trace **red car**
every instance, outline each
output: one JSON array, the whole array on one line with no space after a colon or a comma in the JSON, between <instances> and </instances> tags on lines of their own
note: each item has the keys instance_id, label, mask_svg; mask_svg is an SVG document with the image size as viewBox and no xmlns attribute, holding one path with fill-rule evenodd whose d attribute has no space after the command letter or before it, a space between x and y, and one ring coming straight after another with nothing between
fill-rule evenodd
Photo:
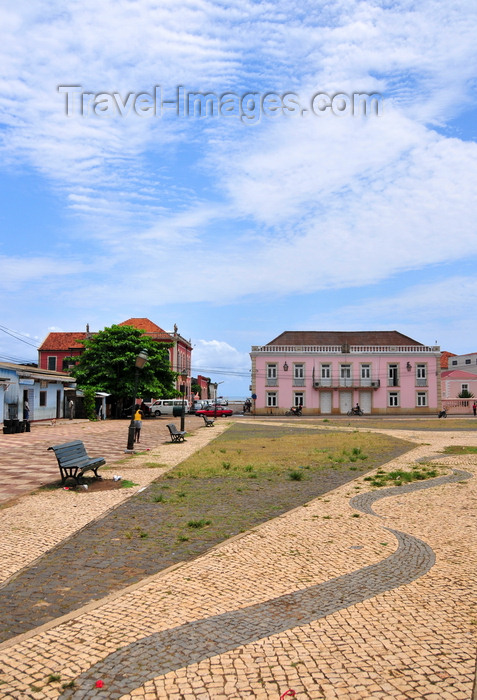
<instances>
[{"instance_id":1,"label":"red car","mask_svg":"<svg viewBox=\"0 0 477 700\"><path fill-rule=\"evenodd\" d=\"M233 410L226 407L217 405L218 406L213 406L203 409L197 410L194 415L204 415L208 417L213 417L218 416L216 417L230 416L233 414Z\"/></svg>"}]
</instances>

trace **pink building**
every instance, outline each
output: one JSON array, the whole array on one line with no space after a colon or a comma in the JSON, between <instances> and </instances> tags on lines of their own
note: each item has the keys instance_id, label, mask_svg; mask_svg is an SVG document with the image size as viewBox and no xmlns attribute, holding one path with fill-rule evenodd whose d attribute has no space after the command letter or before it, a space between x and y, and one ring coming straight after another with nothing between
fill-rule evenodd
<instances>
[{"instance_id":1,"label":"pink building","mask_svg":"<svg viewBox=\"0 0 477 700\"><path fill-rule=\"evenodd\" d=\"M419 414L436 413L440 408L441 401L440 364L440 347L426 346L396 331L331 332L317 331L286 331L266 345L252 347L252 394L256 395L255 413L281 415L292 406L302 405L304 415L345 414L358 403L365 414Z\"/></svg>"},{"instance_id":2,"label":"pink building","mask_svg":"<svg viewBox=\"0 0 477 700\"><path fill-rule=\"evenodd\" d=\"M443 370L441 374L441 381L442 403L449 413L454 414L473 414L473 405L477 396L477 374L457 369L459 370ZM466 399L459 397L459 394L466 391L474 397Z\"/></svg>"}]
</instances>

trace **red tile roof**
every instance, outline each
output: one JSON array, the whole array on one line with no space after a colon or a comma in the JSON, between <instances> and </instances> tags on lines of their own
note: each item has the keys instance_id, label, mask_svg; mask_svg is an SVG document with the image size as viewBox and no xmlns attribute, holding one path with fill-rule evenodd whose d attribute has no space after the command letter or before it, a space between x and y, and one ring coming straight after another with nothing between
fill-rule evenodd
<instances>
[{"instance_id":1,"label":"red tile roof","mask_svg":"<svg viewBox=\"0 0 477 700\"><path fill-rule=\"evenodd\" d=\"M131 318L127 320L116 325L123 326L127 325L137 328L146 332L160 332L164 333L165 331L147 318Z\"/></svg>"},{"instance_id":2,"label":"red tile roof","mask_svg":"<svg viewBox=\"0 0 477 700\"><path fill-rule=\"evenodd\" d=\"M268 345L289 345L293 346L316 345L326 346L333 345L341 345L345 344L354 345L394 346L411 345L419 346L423 344L394 330L391 331L285 331L276 338L268 343Z\"/></svg>"},{"instance_id":3,"label":"red tile roof","mask_svg":"<svg viewBox=\"0 0 477 700\"><path fill-rule=\"evenodd\" d=\"M78 340L81 341L87 338L88 334L85 332L50 332L38 349L41 351L68 351L74 349L83 349L82 343L75 342Z\"/></svg>"},{"instance_id":4,"label":"red tile roof","mask_svg":"<svg viewBox=\"0 0 477 700\"><path fill-rule=\"evenodd\" d=\"M440 365L441 369L447 369L448 365L449 357L454 357L455 355L456 354L447 351L443 351L441 354Z\"/></svg>"},{"instance_id":5,"label":"red tile roof","mask_svg":"<svg viewBox=\"0 0 477 700\"><path fill-rule=\"evenodd\" d=\"M147 318L131 318L126 321L122 322L116 325L123 326L132 326L140 330L145 331L143 332L155 339L165 339L163 340L174 341L170 334L165 331Z\"/></svg>"}]
</instances>

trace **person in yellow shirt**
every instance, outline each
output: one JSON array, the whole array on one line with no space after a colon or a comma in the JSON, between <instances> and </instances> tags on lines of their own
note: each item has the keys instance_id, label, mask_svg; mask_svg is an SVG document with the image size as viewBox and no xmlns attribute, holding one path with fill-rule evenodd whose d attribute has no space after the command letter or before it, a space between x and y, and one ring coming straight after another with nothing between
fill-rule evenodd
<instances>
[{"instance_id":1,"label":"person in yellow shirt","mask_svg":"<svg viewBox=\"0 0 477 700\"><path fill-rule=\"evenodd\" d=\"M138 443L140 442L140 433L142 425L143 413L139 405L137 405L134 416L134 426L135 432L134 437L134 441Z\"/></svg>"}]
</instances>

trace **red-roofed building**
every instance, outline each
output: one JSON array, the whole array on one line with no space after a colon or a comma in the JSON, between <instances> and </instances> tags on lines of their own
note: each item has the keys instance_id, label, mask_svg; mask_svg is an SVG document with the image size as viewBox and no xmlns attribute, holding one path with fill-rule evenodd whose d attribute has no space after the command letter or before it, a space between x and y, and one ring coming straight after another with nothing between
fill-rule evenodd
<instances>
[{"instance_id":1,"label":"red-roofed building","mask_svg":"<svg viewBox=\"0 0 477 700\"><path fill-rule=\"evenodd\" d=\"M176 389L180 391L185 377L186 397L190 402L191 398L191 356L192 348L191 341L184 338L179 334L176 323L171 333L165 331L147 318L131 318L117 325L124 326L132 326L141 330L148 336L158 342L171 343L172 347L169 350L171 370L181 375L177 378Z\"/></svg>"},{"instance_id":2,"label":"red-roofed building","mask_svg":"<svg viewBox=\"0 0 477 700\"><path fill-rule=\"evenodd\" d=\"M185 378L186 392L186 398L190 401L191 363L191 356L192 348L191 341L187 340L178 333L177 324L172 332L165 331L147 318L131 318L117 325L124 326L132 326L140 330L149 337L159 342L171 344L169 351L171 370L180 374L175 385L178 391ZM85 332L50 332L38 349L38 364L40 368L67 372L68 367L64 363L64 358L82 355L84 348L81 342L95 334L89 331L88 325Z\"/></svg>"},{"instance_id":3,"label":"red-roofed building","mask_svg":"<svg viewBox=\"0 0 477 700\"><path fill-rule=\"evenodd\" d=\"M67 371L68 367L62 362L66 357L80 356L84 349L82 341L91 336L87 327L87 332L50 332L38 349L38 365L41 369L53 371Z\"/></svg>"},{"instance_id":4,"label":"red-roofed building","mask_svg":"<svg viewBox=\"0 0 477 700\"><path fill-rule=\"evenodd\" d=\"M457 356L453 353L446 351L442 351L441 356L440 364L441 368L441 370L445 370L448 369L449 365L449 358L455 357Z\"/></svg>"}]
</instances>

